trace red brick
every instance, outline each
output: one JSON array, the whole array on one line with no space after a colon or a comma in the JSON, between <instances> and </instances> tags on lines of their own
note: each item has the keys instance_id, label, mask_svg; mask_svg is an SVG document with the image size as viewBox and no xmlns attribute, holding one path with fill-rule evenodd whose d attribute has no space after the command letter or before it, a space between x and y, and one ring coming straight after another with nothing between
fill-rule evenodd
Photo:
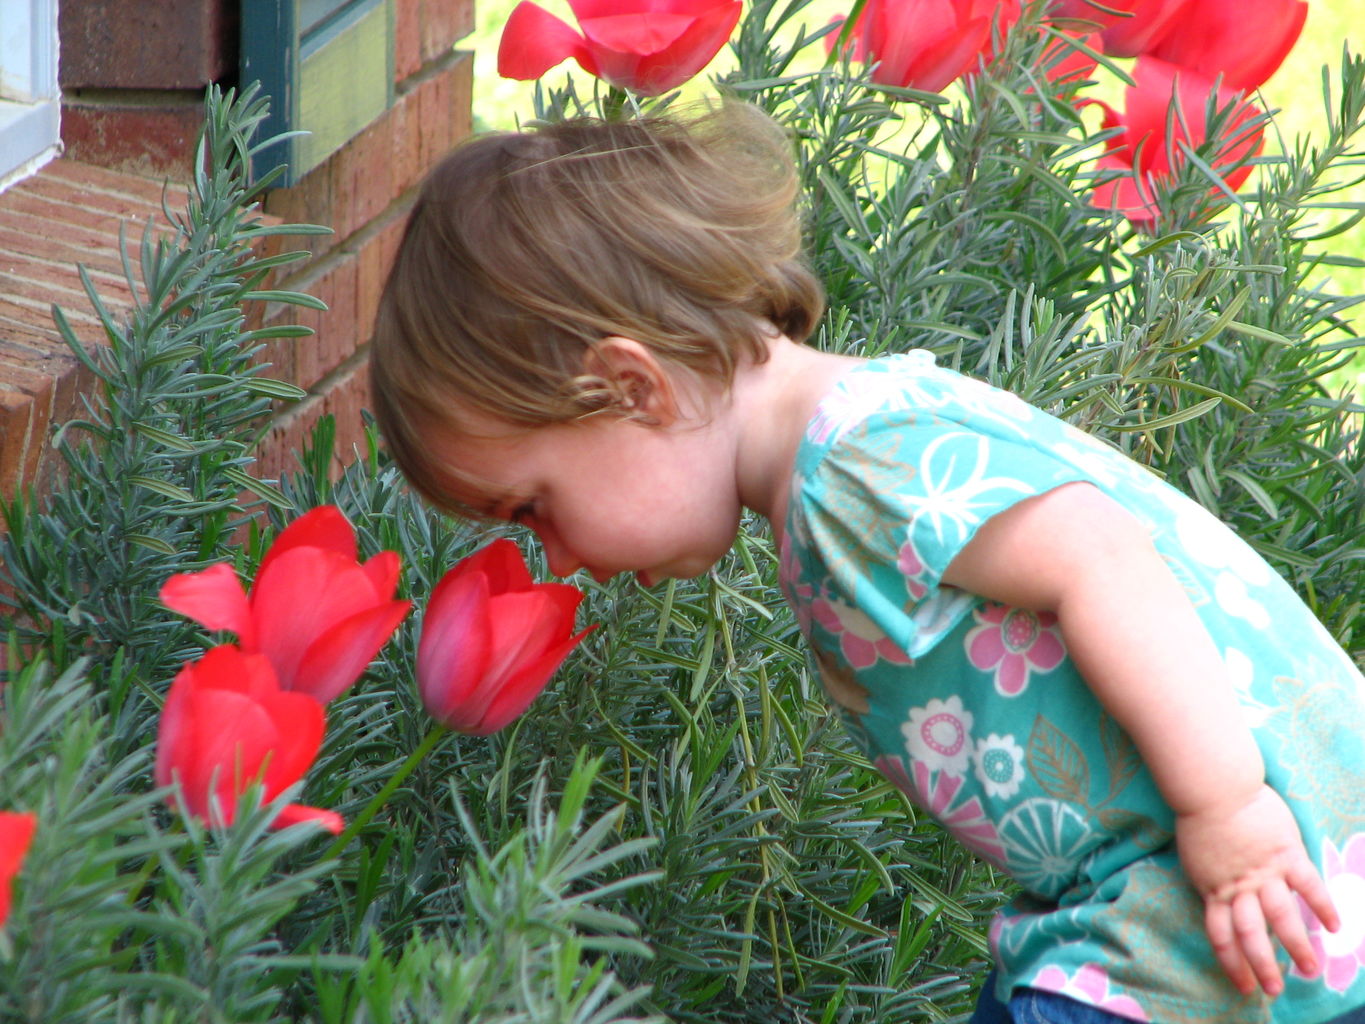
<instances>
[{"instance_id":1,"label":"red brick","mask_svg":"<svg viewBox=\"0 0 1365 1024\"><path fill-rule=\"evenodd\" d=\"M473 53L463 52L456 55L456 62L453 68L453 88L449 101L447 116L452 127L450 145L460 142L469 136L473 129L473 114L472 109L474 58Z\"/></svg>"},{"instance_id":2,"label":"red brick","mask_svg":"<svg viewBox=\"0 0 1365 1024\"><path fill-rule=\"evenodd\" d=\"M380 297L407 220L408 206L399 206L390 210L378 231L370 236L358 251L356 314L358 337L367 340L372 333Z\"/></svg>"},{"instance_id":3,"label":"red brick","mask_svg":"<svg viewBox=\"0 0 1365 1024\"><path fill-rule=\"evenodd\" d=\"M46 167L43 174L25 180L4 193L0 205L4 216L13 211L74 223L105 234L116 244L121 224L127 224L127 236L134 242L139 240L142 227L149 217L163 221L160 197L150 201L96 189L46 174ZM59 160L47 166L54 168L63 168L67 161Z\"/></svg>"},{"instance_id":4,"label":"red brick","mask_svg":"<svg viewBox=\"0 0 1365 1024\"><path fill-rule=\"evenodd\" d=\"M267 213L285 223L320 225L334 229L333 171L336 164L330 159L317 166L293 187L273 189L266 194L264 206ZM327 251L337 244L336 234L298 236L290 240L290 249L307 251L316 255ZM301 264L294 264L289 267L289 273L297 273Z\"/></svg>"},{"instance_id":5,"label":"red brick","mask_svg":"<svg viewBox=\"0 0 1365 1024\"><path fill-rule=\"evenodd\" d=\"M336 418L337 435L332 468L334 475L351 460L353 448L363 442L364 433L360 410L367 406L368 382L363 358L357 357L320 385L318 390L277 417L257 448L258 461L253 474L266 479L278 479L298 467L295 454L302 451L318 418L326 413Z\"/></svg>"},{"instance_id":6,"label":"red brick","mask_svg":"<svg viewBox=\"0 0 1365 1024\"><path fill-rule=\"evenodd\" d=\"M300 349L307 361L299 367L299 375L293 382L309 390L354 354L358 341L356 310L356 286L358 261L354 254L347 254L333 264L310 286L309 291L328 304L328 310L317 314L316 336L305 340L312 343Z\"/></svg>"},{"instance_id":7,"label":"red brick","mask_svg":"<svg viewBox=\"0 0 1365 1024\"><path fill-rule=\"evenodd\" d=\"M59 74L63 88L198 89L235 71L237 61L238 3L221 0L176 0L172 3L148 3L144 0L63 0L59 6L59 30L62 50Z\"/></svg>"},{"instance_id":8,"label":"red brick","mask_svg":"<svg viewBox=\"0 0 1365 1024\"><path fill-rule=\"evenodd\" d=\"M420 162L423 127L420 118L419 102L415 92L407 92L400 95L395 105L394 149L392 153L392 191L395 197L400 196L423 178L427 169Z\"/></svg>"},{"instance_id":9,"label":"red brick","mask_svg":"<svg viewBox=\"0 0 1365 1024\"><path fill-rule=\"evenodd\" d=\"M83 412L80 396L89 392L94 382L60 337L51 316L51 303L59 303L78 338L87 344L101 344L106 339L78 277L75 261L86 262L104 304L116 319L125 314L132 296L117 259L117 227L121 217L131 220L130 238L136 242L146 217L162 218L162 183L123 177L102 169L83 168L62 158L0 195L0 383L0 487L8 497L21 485L45 482L46 466L57 462L45 456L49 425Z\"/></svg>"},{"instance_id":10,"label":"red brick","mask_svg":"<svg viewBox=\"0 0 1365 1024\"><path fill-rule=\"evenodd\" d=\"M8 499L15 496L23 482L23 467L26 460L25 456L32 434L33 403L32 396L0 385L0 493Z\"/></svg>"},{"instance_id":11,"label":"red brick","mask_svg":"<svg viewBox=\"0 0 1365 1024\"><path fill-rule=\"evenodd\" d=\"M62 307L64 312L68 309L89 309L89 300L74 278L64 278L52 272L53 268L27 261L11 258L6 261L11 270L0 272L0 291L17 306L26 307L45 317L54 303ZM101 297L118 306L125 306L132 296L126 285L117 286L106 276L97 283Z\"/></svg>"},{"instance_id":12,"label":"red brick","mask_svg":"<svg viewBox=\"0 0 1365 1024\"><path fill-rule=\"evenodd\" d=\"M166 94L167 98L148 105L121 103L86 105L70 99L62 105L61 133L66 157L126 173L148 176L167 176L179 181L189 181L192 176L194 155L203 121L202 103L197 99L177 100L174 94Z\"/></svg>"},{"instance_id":13,"label":"red brick","mask_svg":"<svg viewBox=\"0 0 1365 1024\"><path fill-rule=\"evenodd\" d=\"M391 155L396 147L395 127L402 123L393 107L340 149L331 159L335 163L333 225L338 240L343 243L357 230L376 217L392 199Z\"/></svg>"},{"instance_id":14,"label":"red brick","mask_svg":"<svg viewBox=\"0 0 1365 1024\"><path fill-rule=\"evenodd\" d=\"M424 0L422 12L423 16L421 28L421 55L423 63L439 59L449 53L456 42L469 34L474 28L474 0Z\"/></svg>"},{"instance_id":15,"label":"red brick","mask_svg":"<svg viewBox=\"0 0 1365 1024\"><path fill-rule=\"evenodd\" d=\"M425 81L419 91L419 120L425 129L422 133L419 160L421 167L430 169L449 150L452 134L446 116L450 103L450 96L454 91L450 76L444 75Z\"/></svg>"},{"instance_id":16,"label":"red brick","mask_svg":"<svg viewBox=\"0 0 1365 1024\"><path fill-rule=\"evenodd\" d=\"M21 246L31 249L34 258L67 266L80 263L90 269L109 274L122 274L122 266L117 251L118 238L91 229L87 226L57 223L35 216L20 214L0 219L0 253L17 251Z\"/></svg>"},{"instance_id":17,"label":"red brick","mask_svg":"<svg viewBox=\"0 0 1365 1024\"><path fill-rule=\"evenodd\" d=\"M394 83L401 83L419 70L422 64L421 47L421 24L425 0L409 0L394 4Z\"/></svg>"},{"instance_id":18,"label":"red brick","mask_svg":"<svg viewBox=\"0 0 1365 1024\"><path fill-rule=\"evenodd\" d=\"M269 377L293 382L296 377L294 362L295 347L299 339L289 338L269 339L253 359L255 363L266 368L265 372ZM265 322L267 326L297 323L297 318L289 311L282 311L267 315Z\"/></svg>"},{"instance_id":19,"label":"red brick","mask_svg":"<svg viewBox=\"0 0 1365 1024\"><path fill-rule=\"evenodd\" d=\"M90 164L84 164L71 159L60 159L46 166L42 175L19 183L18 188L41 181L51 183L62 183L77 188L104 208L105 196L132 199L147 209L159 211L163 200L174 210L184 210L187 195L183 187L168 184L164 179L133 176Z\"/></svg>"},{"instance_id":20,"label":"red brick","mask_svg":"<svg viewBox=\"0 0 1365 1024\"><path fill-rule=\"evenodd\" d=\"M28 366L0 361L0 372L5 382L3 395L0 400L3 410L0 414L0 486L6 496L13 496L21 485L33 481L46 439L53 402L54 379L50 373Z\"/></svg>"}]
</instances>

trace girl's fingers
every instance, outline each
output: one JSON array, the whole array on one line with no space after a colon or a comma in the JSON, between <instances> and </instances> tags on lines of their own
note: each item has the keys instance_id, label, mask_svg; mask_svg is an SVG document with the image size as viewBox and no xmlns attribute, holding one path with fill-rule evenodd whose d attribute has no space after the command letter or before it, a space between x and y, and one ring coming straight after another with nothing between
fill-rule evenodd
<instances>
[{"instance_id":1,"label":"girl's fingers","mask_svg":"<svg viewBox=\"0 0 1365 1024\"><path fill-rule=\"evenodd\" d=\"M1231 903L1211 897L1206 899L1205 927L1211 947L1221 967L1240 992L1248 994L1255 989L1256 978L1244 956L1233 925Z\"/></svg>"},{"instance_id":2,"label":"girl's fingers","mask_svg":"<svg viewBox=\"0 0 1365 1024\"><path fill-rule=\"evenodd\" d=\"M1289 954L1300 972L1313 977L1318 971L1317 959L1308 937L1307 930L1298 903L1283 880L1275 879L1263 886L1260 895L1260 907L1265 921L1273 933Z\"/></svg>"},{"instance_id":3,"label":"girl's fingers","mask_svg":"<svg viewBox=\"0 0 1365 1024\"><path fill-rule=\"evenodd\" d=\"M1286 877L1289 887L1301 897L1313 913L1328 931L1336 932L1340 926L1340 918L1326 884L1312 864L1305 856L1295 868L1286 873Z\"/></svg>"},{"instance_id":4,"label":"girl's fingers","mask_svg":"<svg viewBox=\"0 0 1365 1024\"><path fill-rule=\"evenodd\" d=\"M1282 988L1281 974L1267 927L1266 917L1263 913L1260 894L1255 892L1242 892L1234 896L1231 905L1232 926L1238 946L1261 988L1272 997L1278 995Z\"/></svg>"}]
</instances>

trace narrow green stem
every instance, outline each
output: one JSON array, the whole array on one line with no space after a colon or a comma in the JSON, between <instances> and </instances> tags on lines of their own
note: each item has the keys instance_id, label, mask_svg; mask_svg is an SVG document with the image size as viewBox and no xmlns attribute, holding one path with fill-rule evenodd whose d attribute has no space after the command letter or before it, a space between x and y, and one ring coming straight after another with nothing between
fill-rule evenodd
<instances>
[{"instance_id":1,"label":"narrow green stem","mask_svg":"<svg viewBox=\"0 0 1365 1024\"><path fill-rule=\"evenodd\" d=\"M435 724L394 774L357 817L353 820L324 853L324 859L334 858L360 830L371 821L374 816L422 760L450 730Z\"/></svg>"},{"instance_id":2,"label":"narrow green stem","mask_svg":"<svg viewBox=\"0 0 1365 1024\"><path fill-rule=\"evenodd\" d=\"M626 91L616 86L610 86L606 97L603 102L604 119L608 121L615 121L624 120L628 97Z\"/></svg>"}]
</instances>

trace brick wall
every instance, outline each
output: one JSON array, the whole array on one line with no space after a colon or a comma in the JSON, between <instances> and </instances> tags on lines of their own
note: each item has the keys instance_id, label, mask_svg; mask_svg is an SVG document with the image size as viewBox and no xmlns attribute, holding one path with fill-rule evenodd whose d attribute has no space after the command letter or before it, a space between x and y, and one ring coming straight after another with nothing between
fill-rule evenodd
<instances>
[{"instance_id":1,"label":"brick wall","mask_svg":"<svg viewBox=\"0 0 1365 1024\"><path fill-rule=\"evenodd\" d=\"M63 157L0 195L0 493L10 497L21 484L41 481L45 441L52 423L72 416L89 381L57 335L48 309L59 302L83 340L98 342L102 335L79 285L75 261L89 265L116 313L129 296L118 269L117 224L124 219L133 238L147 219L159 216L164 183L188 180L206 83L233 81L236 66L237 0L187 0L153 5L141 0L64 0L60 7ZM273 375L307 389L308 398L278 410L260 453L259 476L274 477L287 469L319 414L336 415L341 452L360 440L360 412L366 405L365 349L382 283L417 184L428 168L471 128L472 56L452 49L473 26L473 0L395 0L395 103L381 117L290 188L268 193L265 212L282 220L326 224L334 234L291 240L311 253L275 285L304 291L327 302L327 312L269 307L261 314L269 322L300 322L316 329L312 337L278 340L264 354Z\"/></svg>"}]
</instances>

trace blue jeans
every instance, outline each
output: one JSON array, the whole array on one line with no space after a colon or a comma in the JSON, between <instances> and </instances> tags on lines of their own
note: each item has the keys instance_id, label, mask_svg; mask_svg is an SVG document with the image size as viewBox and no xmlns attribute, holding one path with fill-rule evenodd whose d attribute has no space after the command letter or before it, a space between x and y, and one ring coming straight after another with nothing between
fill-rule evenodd
<instances>
[{"instance_id":1,"label":"blue jeans","mask_svg":"<svg viewBox=\"0 0 1365 1024\"><path fill-rule=\"evenodd\" d=\"M994 995L995 972L993 970L985 982L975 1010L968 1024L1132 1024L1132 1022L1087 1004L1056 994L1034 989L1018 989L1011 997L1007 1005L1000 1002ZM1336 1018L1327 1024L1365 1024L1365 1006Z\"/></svg>"},{"instance_id":2,"label":"blue jeans","mask_svg":"<svg viewBox=\"0 0 1365 1024\"><path fill-rule=\"evenodd\" d=\"M1005 1005L994 995L996 973L992 971L986 980L969 1024L1132 1024L1132 1022L1092 1006L1067 997L1036 989L1018 989Z\"/></svg>"}]
</instances>

